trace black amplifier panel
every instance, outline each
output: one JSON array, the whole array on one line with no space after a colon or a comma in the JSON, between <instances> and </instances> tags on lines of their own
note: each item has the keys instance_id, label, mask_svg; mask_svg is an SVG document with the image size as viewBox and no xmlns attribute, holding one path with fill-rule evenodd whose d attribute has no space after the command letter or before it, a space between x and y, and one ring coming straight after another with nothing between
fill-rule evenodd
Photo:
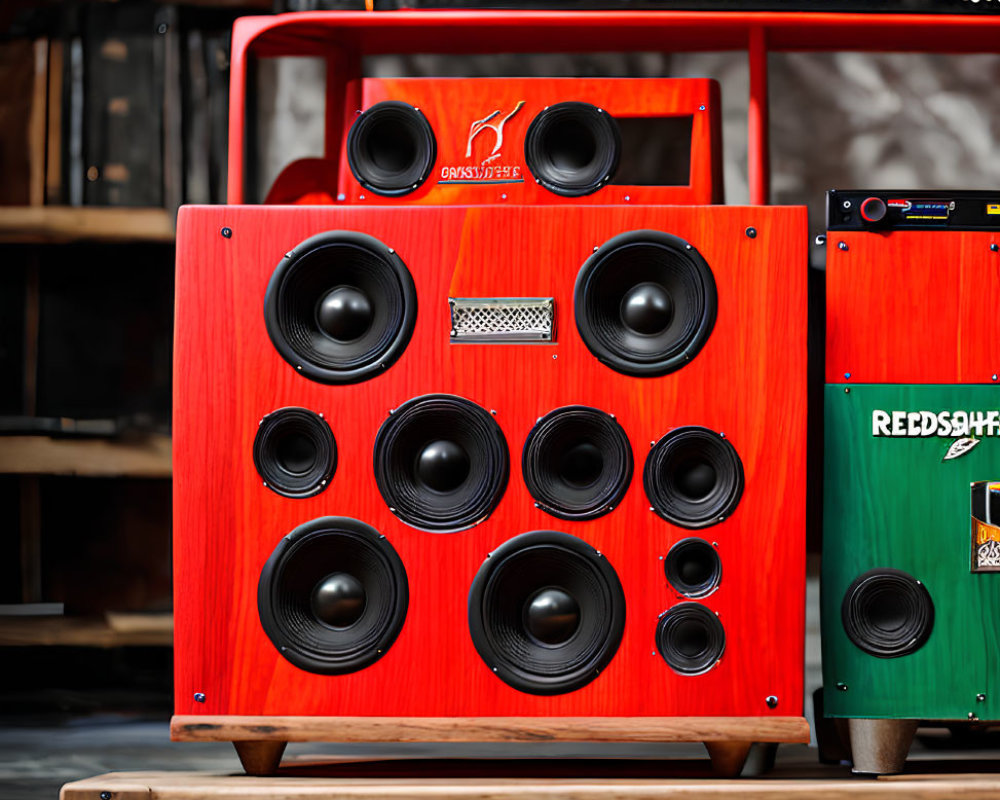
<instances>
[{"instance_id":1,"label":"black amplifier panel","mask_svg":"<svg viewBox=\"0 0 1000 800\"><path fill-rule=\"evenodd\" d=\"M827 226L829 231L860 230L939 230L943 229L966 230L1000 230L1000 192L951 190L931 191L909 190L894 191L878 190L830 190L827 195Z\"/></svg>"}]
</instances>

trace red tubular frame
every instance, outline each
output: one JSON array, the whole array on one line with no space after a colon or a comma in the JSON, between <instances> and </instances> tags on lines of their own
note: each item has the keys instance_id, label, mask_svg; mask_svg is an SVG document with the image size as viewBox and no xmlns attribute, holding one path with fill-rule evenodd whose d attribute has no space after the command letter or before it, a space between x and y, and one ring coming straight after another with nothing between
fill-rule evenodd
<instances>
[{"instance_id":1,"label":"red tubular frame","mask_svg":"<svg viewBox=\"0 0 1000 800\"><path fill-rule=\"evenodd\" d=\"M233 28L230 103L228 203L244 203L245 90L248 56L312 55L328 58L326 154L335 156L341 133L328 123L342 117L335 107L344 101L346 81L360 74L361 58L366 55L419 53L580 52L641 50L683 52L731 50L747 50L750 70L750 97L748 117L748 174L752 204L768 202L767 54L773 51L901 51L955 53L992 52L1000 51L1000 16L755 12L592 11L467 11L311 12L240 18Z\"/></svg>"}]
</instances>

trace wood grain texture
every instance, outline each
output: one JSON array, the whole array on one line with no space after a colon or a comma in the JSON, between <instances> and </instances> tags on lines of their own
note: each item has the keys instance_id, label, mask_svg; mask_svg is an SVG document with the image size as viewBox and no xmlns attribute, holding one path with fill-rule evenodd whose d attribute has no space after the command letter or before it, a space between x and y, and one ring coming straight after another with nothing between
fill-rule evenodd
<instances>
[{"instance_id":1,"label":"wood grain texture","mask_svg":"<svg viewBox=\"0 0 1000 800\"><path fill-rule=\"evenodd\" d=\"M822 637L826 716L839 717L905 718L966 720L970 712L985 720L1000 719L1000 634L994 612L1000 605L1000 573L970 573L971 535L971 482L1000 479L1000 439L983 435L978 445L959 458L943 461L952 437L900 438L872 437L872 410L997 410L1000 406L1000 386L852 385L848 394L843 385L826 386L824 536L822 571ZM912 654L895 658L880 658L866 654L849 640L840 617L845 592L859 574L874 568L899 568L923 583L935 605L934 628L924 645Z\"/></svg>"},{"instance_id":2,"label":"wood grain texture","mask_svg":"<svg viewBox=\"0 0 1000 800\"><path fill-rule=\"evenodd\" d=\"M281 762L281 758L286 746L287 742L283 741L255 741L234 741L234 745L241 764L248 775L271 775L276 771Z\"/></svg>"},{"instance_id":3,"label":"wood grain texture","mask_svg":"<svg viewBox=\"0 0 1000 800\"><path fill-rule=\"evenodd\" d=\"M111 792L114 800L212 800L226 798L281 800L330 800L385 800L389 798L428 800L661 800L667 796L690 800L772 800L779 797L783 800L920 800L994 800L1000 790L1000 778L990 774L949 774L862 781L845 776L843 768L828 768L821 776L783 773L777 778L746 781L731 781L706 778L633 778L613 777L591 778L433 778L433 763L426 778L347 778L312 776L305 780L293 777L253 777L186 772L131 772L109 773L64 785L59 800L99 800L101 792Z\"/></svg>"},{"instance_id":4,"label":"wood grain texture","mask_svg":"<svg viewBox=\"0 0 1000 800\"><path fill-rule=\"evenodd\" d=\"M180 210L175 338L174 441L175 712L180 715L647 717L799 717L803 709L806 224L805 208L565 207L393 208L191 207ZM608 668L587 687L549 698L525 694L502 683L479 658L467 630L468 585L488 553L515 534L536 529L557 529L584 539L605 554L623 583L627 604L624 640ZM410 582L409 610L401 633L385 657L361 672L333 677L308 674L282 659L257 620L256 593L261 567L281 538L302 522L329 514L355 517L379 529L402 557ZM281 358L269 343L263 320L264 288L283 254L310 235L335 229L364 231L394 248L414 276L420 313L407 351L382 375L355 386L329 386L309 381ZM637 227L668 231L693 244L713 267L720 303L714 332L697 358L674 374L644 381L616 373L593 359L574 327L572 293L577 271L595 245ZM657 616L680 600L666 583L661 560L673 543L692 534L651 514L640 476L649 445L675 426L699 424L724 433L743 459L747 489L731 518L698 534L719 545L723 583L704 603L719 615L728 636L719 666L698 677L683 677L670 670L655 650ZM452 392L494 410L512 453L508 490L491 518L463 533L433 534L409 528L391 513L376 490L371 461L374 437L389 411L415 395ZM633 447L637 471L619 508L596 520L566 523L536 509L521 476L520 449L536 418L554 408L580 402L616 414ZM250 457L258 422L266 413L291 404L323 412L337 440L340 463L326 491L304 501L281 497L263 487ZM550 345L449 345L448 296L554 296L558 342ZM776 709L766 707L769 694L780 698Z\"/></svg>"},{"instance_id":5,"label":"wood grain texture","mask_svg":"<svg viewBox=\"0 0 1000 800\"><path fill-rule=\"evenodd\" d=\"M736 740L779 742L808 742L809 726L803 717L643 717L639 718L591 717L516 718L512 717L431 717L409 718L379 717L299 717L265 716L256 717L187 715L172 717L171 738L177 741L243 741L251 739L262 741L411 742L659 742L677 741L729 742Z\"/></svg>"},{"instance_id":6,"label":"wood grain texture","mask_svg":"<svg viewBox=\"0 0 1000 800\"><path fill-rule=\"evenodd\" d=\"M991 383L1000 371L1000 342L996 335L992 310L1000 304L1000 252L990 251L990 245L1000 241L996 232L932 231L896 231L888 233L858 232L829 232L827 251L826 381L840 384L848 373L852 383ZM838 248L842 241L848 250Z\"/></svg>"},{"instance_id":7,"label":"wood grain texture","mask_svg":"<svg viewBox=\"0 0 1000 800\"><path fill-rule=\"evenodd\" d=\"M338 192L345 195L345 202L382 205L421 204L446 205L493 203L571 205L621 203L626 194L634 204L704 204L721 201L721 107L718 84L710 79L594 79L508 78L434 79L365 79L360 82L361 110L386 100L402 100L420 109L433 129L437 145L437 158L429 178L420 188L402 198L382 197L364 189L355 179L347 163L346 145L340 151ZM680 186L608 185L589 195L569 198L554 194L536 183L524 159L524 137L532 120L546 107L565 101L579 101L598 106L617 119L659 117L692 117L689 182ZM473 185L444 184L442 170L451 167L476 168L485 165L495 177L503 170L516 171L517 182ZM485 130L473 139L471 156L466 156L471 124L495 111L500 112L494 123L515 109L521 100L525 105L503 125L503 147L495 158L490 156L497 140L492 130ZM345 107L344 130L353 124L358 109Z\"/></svg>"}]
</instances>

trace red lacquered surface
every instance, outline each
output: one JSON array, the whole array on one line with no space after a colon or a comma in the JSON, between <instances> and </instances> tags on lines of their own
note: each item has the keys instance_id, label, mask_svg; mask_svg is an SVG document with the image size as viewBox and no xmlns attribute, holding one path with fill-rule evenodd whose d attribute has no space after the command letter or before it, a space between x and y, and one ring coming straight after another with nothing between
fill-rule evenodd
<instances>
[{"instance_id":1,"label":"red lacquered surface","mask_svg":"<svg viewBox=\"0 0 1000 800\"><path fill-rule=\"evenodd\" d=\"M1000 240L995 232L944 231L830 232L827 241L827 280L826 381L841 384L850 373L849 380L861 383L993 383L1000 370L1000 339L997 335L995 308L1000 307L1000 254L989 249Z\"/></svg>"},{"instance_id":2,"label":"red lacquered surface","mask_svg":"<svg viewBox=\"0 0 1000 800\"><path fill-rule=\"evenodd\" d=\"M705 79L502 79L366 79L347 88L350 96L362 97L356 108L346 108L342 127L346 132L355 121L357 113L385 100L400 100L419 108L433 129L437 145L437 159L428 179L416 190L400 198L384 197L362 187L351 172L346 155L346 137L340 142L338 185L317 186L315 164L302 175L282 175L279 198L296 198L295 184L315 190L326 188L332 198L342 194L343 202L398 205L402 203L445 205L492 203L597 204L628 202L647 204L705 204L722 202L720 109L718 83ZM547 107L567 100L593 104L623 122L629 118L688 117L692 122L689 141L686 136L682 146L690 149L690 170L676 186L610 184L584 197L561 197L536 183L524 159L524 136L534 117ZM470 140L472 123L496 111L500 112L489 124L496 124L524 103L502 126L502 148L494 154L498 137L493 129L485 129ZM672 142L661 142L666 149Z\"/></svg>"},{"instance_id":3,"label":"red lacquered surface","mask_svg":"<svg viewBox=\"0 0 1000 800\"><path fill-rule=\"evenodd\" d=\"M806 210L780 207L565 207L391 208L190 207L179 214L175 363L174 484L176 714L186 715L569 716L800 716L803 686L806 357ZM518 532L557 529L583 538L602 551L617 570L628 601L623 643L607 670L577 692L553 697L530 696L506 686L482 663L468 635L466 599L470 582L487 553ZM256 589L261 568L279 539L305 520L330 514L356 517L378 528L399 552L410 578L410 605L402 634L381 661L358 673L334 677L309 674L284 661L266 637L257 618ZM395 249L414 275L420 312L411 343L398 362L375 380L352 386L324 386L302 377L272 349L263 324L263 300L267 281L283 254L308 236L334 229L364 230ZM642 380L621 375L598 363L584 346L573 321L572 291L578 269L598 243L637 227L668 231L693 244L713 267L720 303L714 332L697 358L673 375ZM696 534L718 544L723 566L722 586L701 602L721 616L728 643L720 664L700 677L679 677L655 654L654 633L659 613L680 601L666 583L660 557L687 532L650 513L640 478L649 444L675 426L695 424L724 432L742 457L747 482L742 501L729 520ZM435 535L410 528L392 516L376 490L371 461L375 433L388 411L412 396L431 392L457 393L495 411L511 450L510 484L495 514L474 529ZM620 507L596 521L564 522L535 509L519 470L522 443L537 417L554 408L578 402L616 414L635 448L636 472ZM308 500L285 499L263 487L250 457L259 418L284 405L301 405L325 414L337 438L340 464L327 490ZM469 296L554 296L558 342L550 345L449 345L448 293ZM771 694L780 699L773 711L764 701Z\"/></svg>"},{"instance_id":4,"label":"red lacquered surface","mask_svg":"<svg viewBox=\"0 0 1000 800\"><path fill-rule=\"evenodd\" d=\"M234 204L244 200L243 173L247 60L251 57L310 55L326 57L331 65L327 75L328 121L332 112L339 117L345 82L358 76L363 55L383 53L467 53L749 50L750 56L750 102L748 116L748 169L752 201L767 201L768 156L766 55L768 51L913 51L969 53L997 51L1000 16L770 12L618 11L461 11L313 12L241 18L233 28L230 104L228 200ZM336 136L328 125L327 156L336 153Z\"/></svg>"}]
</instances>

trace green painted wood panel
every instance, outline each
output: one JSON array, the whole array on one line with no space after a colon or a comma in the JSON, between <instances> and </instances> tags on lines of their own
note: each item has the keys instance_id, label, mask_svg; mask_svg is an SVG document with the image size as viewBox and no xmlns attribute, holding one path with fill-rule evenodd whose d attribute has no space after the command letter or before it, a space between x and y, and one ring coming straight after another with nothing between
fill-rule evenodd
<instances>
[{"instance_id":1,"label":"green painted wood panel","mask_svg":"<svg viewBox=\"0 0 1000 800\"><path fill-rule=\"evenodd\" d=\"M997 411L1000 407L1000 387L989 385L827 385L825 392L824 536L821 593L825 707L827 715L843 717L965 719L971 711L983 720L1000 718L1000 573L971 573L971 482L1000 479L1000 436L984 436L965 456L943 461L955 437L898 438L872 435L872 411ZM925 584L935 605L934 630L921 650L899 658L883 659L866 654L848 639L841 621L841 605L846 589L861 572L880 566L904 570ZM986 695L985 701L976 701L978 692Z\"/></svg>"}]
</instances>

